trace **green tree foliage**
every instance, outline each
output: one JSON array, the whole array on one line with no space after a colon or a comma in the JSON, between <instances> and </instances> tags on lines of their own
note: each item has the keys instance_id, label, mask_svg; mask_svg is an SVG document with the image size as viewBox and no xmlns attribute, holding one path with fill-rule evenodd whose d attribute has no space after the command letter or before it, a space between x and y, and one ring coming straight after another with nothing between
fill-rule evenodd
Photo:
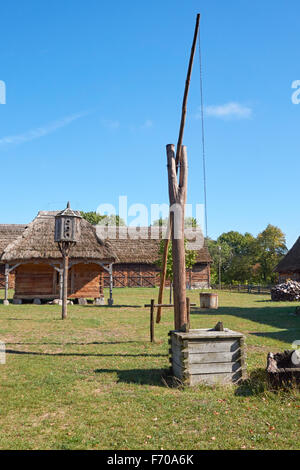
<instances>
[{"instance_id":1,"label":"green tree foliage","mask_svg":"<svg viewBox=\"0 0 300 470\"><path fill-rule=\"evenodd\" d=\"M125 223L123 219L118 215L112 215L108 216L99 214L94 211L89 212L85 212L81 211L81 216L86 220L93 225L115 226L125 226Z\"/></svg>"},{"instance_id":2,"label":"green tree foliage","mask_svg":"<svg viewBox=\"0 0 300 470\"><path fill-rule=\"evenodd\" d=\"M186 228L190 227L194 227L192 228L198 227L198 224L196 218L192 217L186 217L185 220L184 224ZM168 222L168 217L163 219L162 218L155 220L152 225L155 226L166 226Z\"/></svg>"},{"instance_id":3,"label":"green tree foliage","mask_svg":"<svg viewBox=\"0 0 300 470\"><path fill-rule=\"evenodd\" d=\"M225 242L220 241L220 242L207 238L206 240L206 244L213 261L211 267L211 281L213 284L218 282L219 276L219 266L221 263L221 277L224 282L225 278L225 274L229 267L232 259L232 248Z\"/></svg>"},{"instance_id":4,"label":"green tree foliage","mask_svg":"<svg viewBox=\"0 0 300 470\"><path fill-rule=\"evenodd\" d=\"M249 233L242 234L236 231L232 231L221 234L217 240L208 239L206 242L213 261L211 268L211 277L213 283L217 283L219 276L219 265L221 262L221 279L223 283L246 283L257 282L270 283L275 282L276 276L273 270L282 257L284 256L287 250L285 243L285 237L282 231L277 227L268 224L266 229L257 236L256 238Z\"/></svg>"},{"instance_id":5,"label":"green tree foliage","mask_svg":"<svg viewBox=\"0 0 300 470\"><path fill-rule=\"evenodd\" d=\"M258 234L256 241L257 256L260 267L259 266L259 271L264 282L270 280L272 283L275 279L276 275L273 271L274 268L286 253L287 251L285 236L279 227L269 224L264 231Z\"/></svg>"},{"instance_id":6,"label":"green tree foliage","mask_svg":"<svg viewBox=\"0 0 300 470\"><path fill-rule=\"evenodd\" d=\"M167 258L166 273L166 278L172 282L173 280L173 267L172 246L172 241L169 242ZM196 261L196 257L197 255L195 251L187 249L187 242L188 241L184 240L185 249L185 253L186 269L192 269L192 268ZM160 243L159 254L159 258L156 263L158 266L162 267L163 263L163 257L165 242L164 238Z\"/></svg>"}]
</instances>

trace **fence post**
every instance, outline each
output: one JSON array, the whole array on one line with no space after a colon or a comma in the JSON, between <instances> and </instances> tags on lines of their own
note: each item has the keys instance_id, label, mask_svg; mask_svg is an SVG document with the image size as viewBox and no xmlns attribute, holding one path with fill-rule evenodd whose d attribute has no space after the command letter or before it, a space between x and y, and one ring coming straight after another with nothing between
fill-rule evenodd
<instances>
[{"instance_id":1,"label":"fence post","mask_svg":"<svg viewBox=\"0 0 300 470\"><path fill-rule=\"evenodd\" d=\"M191 329L190 328L190 298L187 297L186 300L187 317L187 330Z\"/></svg>"},{"instance_id":2,"label":"fence post","mask_svg":"<svg viewBox=\"0 0 300 470\"><path fill-rule=\"evenodd\" d=\"M151 299L150 314L150 341L153 342L154 342L154 299Z\"/></svg>"}]
</instances>

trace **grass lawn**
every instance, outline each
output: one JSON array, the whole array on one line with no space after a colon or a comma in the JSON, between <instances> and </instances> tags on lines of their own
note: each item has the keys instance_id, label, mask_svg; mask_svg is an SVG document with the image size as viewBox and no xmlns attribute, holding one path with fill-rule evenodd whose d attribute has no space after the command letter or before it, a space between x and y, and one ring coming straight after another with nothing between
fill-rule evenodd
<instances>
[{"instance_id":1,"label":"grass lawn","mask_svg":"<svg viewBox=\"0 0 300 470\"><path fill-rule=\"evenodd\" d=\"M219 300L220 307L217 311L191 315L191 328L212 327L221 319L226 327L242 332L246 335L248 381L237 387L218 387L172 388L161 381L168 367L168 331L173 328L173 317L171 309L164 309L161 323L155 329L157 344L149 343L149 310L142 307L158 295L157 289L142 289L114 289L114 307L98 306L68 306L69 319L61 321L59 306L13 305L6 307L0 304L0 340L7 344L6 365L0 365L0 449L299 449L299 392L295 389L285 392L276 393L267 389L264 372L267 353L291 349L291 343L300 338L300 318L293 315L296 303L273 303L265 296L221 292ZM199 305L199 291L191 291L190 298ZM168 291L164 300L168 303Z\"/></svg>"}]
</instances>

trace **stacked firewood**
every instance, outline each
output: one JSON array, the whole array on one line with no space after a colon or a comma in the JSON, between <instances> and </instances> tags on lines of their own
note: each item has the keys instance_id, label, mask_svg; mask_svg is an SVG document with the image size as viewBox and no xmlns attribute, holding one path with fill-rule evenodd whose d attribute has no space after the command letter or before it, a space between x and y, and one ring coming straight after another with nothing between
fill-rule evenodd
<instances>
[{"instance_id":1,"label":"stacked firewood","mask_svg":"<svg viewBox=\"0 0 300 470\"><path fill-rule=\"evenodd\" d=\"M290 280L285 283L277 285L271 289L271 299L274 301L295 301L300 300L300 282Z\"/></svg>"}]
</instances>

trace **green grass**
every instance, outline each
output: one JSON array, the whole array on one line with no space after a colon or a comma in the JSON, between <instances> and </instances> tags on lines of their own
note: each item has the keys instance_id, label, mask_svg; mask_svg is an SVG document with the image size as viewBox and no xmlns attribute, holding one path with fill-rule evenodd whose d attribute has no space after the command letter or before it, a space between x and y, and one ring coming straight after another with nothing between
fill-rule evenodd
<instances>
[{"instance_id":1,"label":"green grass","mask_svg":"<svg viewBox=\"0 0 300 470\"><path fill-rule=\"evenodd\" d=\"M5 365L0 365L0 449L299 449L299 392L294 389L278 393L268 390L264 371L268 351L280 351L290 348L293 341L300 338L300 319L292 314L295 309L295 303L272 303L264 296L221 292L218 311L190 315L192 328L212 327L221 319L226 327L243 332L246 336L248 381L239 387L209 387L201 386L193 388L172 387L162 380L168 368L168 331L173 328L172 309L164 310L161 324L157 325L155 331L157 343L149 344L149 310L141 307L152 298L157 298L157 289L115 289L114 294L115 305L111 307L69 306L69 318L63 322L60 318L60 307L44 305L0 306L0 340L6 343L7 353ZM191 291L190 298L199 305L199 291ZM168 291L164 299L168 302Z\"/></svg>"}]
</instances>

